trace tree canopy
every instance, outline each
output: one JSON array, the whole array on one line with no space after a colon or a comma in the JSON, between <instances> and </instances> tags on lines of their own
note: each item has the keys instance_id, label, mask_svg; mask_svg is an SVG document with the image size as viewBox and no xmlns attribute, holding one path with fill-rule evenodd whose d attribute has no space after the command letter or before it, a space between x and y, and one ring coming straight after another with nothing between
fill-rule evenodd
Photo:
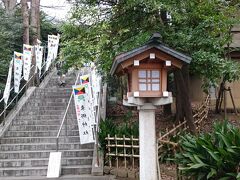
<instances>
[{"instance_id":1,"label":"tree canopy","mask_svg":"<svg viewBox=\"0 0 240 180\"><path fill-rule=\"evenodd\" d=\"M12 58L13 54L14 51L21 52L22 52L23 40L22 41L23 32L23 28L21 11L19 6L16 7L16 9L13 14L8 14L6 8L5 9L0 3L0 90L4 90L5 82L7 78L8 68L9 63ZM52 33L55 34L58 32L57 25L53 24L48 16L43 12L41 12L41 38L44 43L47 44L47 35ZM30 28L30 35L32 35L33 34Z\"/></svg>"},{"instance_id":2,"label":"tree canopy","mask_svg":"<svg viewBox=\"0 0 240 180\"><path fill-rule=\"evenodd\" d=\"M95 61L101 70L103 74L107 75L111 66L114 57L118 54L132 49L145 43L154 32L161 32L163 43L192 56L191 73L202 76L205 81L205 85L215 84L223 77L228 81L232 81L239 78L239 65L228 61L224 60L226 45L231 42L230 30L233 24L238 20L235 16L240 4L237 0L233 1L221 0L185 0L181 1L175 0L170 1L166 0L157 1L153 0L124 0L120 1L108 0L102 0L98 1L92 0L72 0L73 5L71 19L62 27L63 37L63 42L62 55L67 62L67 66L77 66L82 64L87 61Z\"/></svg>"}]
</instances>

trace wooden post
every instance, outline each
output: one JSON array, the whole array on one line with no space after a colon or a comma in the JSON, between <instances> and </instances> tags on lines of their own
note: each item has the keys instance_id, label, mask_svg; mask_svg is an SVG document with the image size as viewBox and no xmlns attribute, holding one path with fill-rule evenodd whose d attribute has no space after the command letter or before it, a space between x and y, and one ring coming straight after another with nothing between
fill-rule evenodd
<instances>
[{"instance_id":1,"label":"wooden post","mask_svg":"<svg viewBox=\"0 0 240 180\"><path fill-rule=\"evenodd\" d=\"M116 134L114 137L115 145L115 151L116 163L117 169L119 167L118 154L117 140Z\"/></svg>"},{"instance_id":2,"label":"wooden post","mask_svg":"<svg viewBox=\"0 0 240 180\"><path fill-rule=\"evenodd\" d=\"M133 140L133 136L131 136L131 143L132 157L132 168L134 169L135 164L134 157L134 150L133 146L134 146Z\"/></svg>"},{"instance_id":3,"label":"wooden post","mask_svg":"<svg viewBox=\"0 0 240 180\"><path fill-rule=\"evenodd\" d=\"M226 121L227 117L227 111L226 104L227 106L226 94L226 90L224 85L224 118Z\"/></svg>"},{"instance_id":4,"label":"wooden post","mask_svg":"<svg viewBox=\"0 0 240 180\"><path fill-rule=\"evenodd\" d=\"M234 109L236 115L238 115L238 114L235 104L231 90L231 88L229 86L228 89L231 99Z\"/></svg>"},{"instance_id":5,"label":"wooden post","mask_svg":"<svg viewBox=\"0 0 240 180\"><path fill-rule=\"evenodd\" d=\"M127 165L126 160L127 162L126 157L126 153L125 140L125 135L123 135L123 142L124 156L124 163L126 169L127 167Z\"/></svg>"},{"instance_id":6,"label":"wooden post","mask_svg":"<svg viewBox=\"0 0 240 180\"><path fill-rule=\"evenodd\" d=\"M108 139L107 137L108 145L108 154L109 162L109 166L112 167L112 164L110 154L111 151L110 146L110 135L108 133Z\"/></svg>"}]
</instances>

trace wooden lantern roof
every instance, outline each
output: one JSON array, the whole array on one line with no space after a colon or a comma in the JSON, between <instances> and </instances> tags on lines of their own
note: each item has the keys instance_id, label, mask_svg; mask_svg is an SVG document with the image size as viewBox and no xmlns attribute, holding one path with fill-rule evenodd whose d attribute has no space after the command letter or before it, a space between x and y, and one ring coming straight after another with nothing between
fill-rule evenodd
<instances>
[{"instance_id":1,"label":"wooden lantern roof","mask_svg":"<svg viewBox=\"0 0 240 180\"><path fill-rule=\"evenodd\" d=\"M110 72L112 76L114 74L118 74L121 72L125 69L134 64L134 60L139 60L140 62L145 59L148 58L150 53L155 53L156 59L162 61L171 61L172 65L178 68L181 68L184 63L190 64L191 60L192 60L190 56L185 55L162 44L159 40L161 36L157 33L155 33L148 42L144 45L140 47L134 49L128 52L120 54L115 58Z\"/></svg>"}]
</instances>

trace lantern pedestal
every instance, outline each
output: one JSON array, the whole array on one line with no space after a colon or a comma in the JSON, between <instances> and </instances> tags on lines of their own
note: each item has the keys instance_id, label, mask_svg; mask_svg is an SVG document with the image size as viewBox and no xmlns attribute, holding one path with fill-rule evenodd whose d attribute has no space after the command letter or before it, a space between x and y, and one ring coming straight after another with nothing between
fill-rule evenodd
<instances>
[{"instance_id":1,"label":"lantern pedestal","mask_svg":"<svg viewBox=\"0 0 240 180\"><path fill-rule=\"evenodd\" d=\"M169 96L168 97L156 98L146 98L128 97L125 99L123 99L123 104L126 106L137 106L139 111L139 130L140 152L140 180L157 180L157 152L156 145L157 147L156 138L155 118L155 114L156 106L164 105L172 103L173 99L172 98L172 93L169 92Z\"/></svg>"},{"instance_id":2,"label":"lantern pedestal","mask_svg":"<svg viewBox=\"0 0 240 180\"><path fill-rule=\"evenodd\" d=\"M139 129L140 149L140 180L157 180L157 160L156 141L155 120L155 109L157 108L150 103L147 103L142 106L138 106L139 114Z\"/></svg>"}]
</instances>

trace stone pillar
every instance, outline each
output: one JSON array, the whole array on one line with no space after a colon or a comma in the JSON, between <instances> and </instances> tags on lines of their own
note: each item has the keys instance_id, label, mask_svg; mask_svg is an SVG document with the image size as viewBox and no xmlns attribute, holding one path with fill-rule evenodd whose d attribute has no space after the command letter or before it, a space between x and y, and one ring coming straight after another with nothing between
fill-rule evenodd
<instances>
[{"instance_id":1,"label":"stone pillar","mask_svg":"<svg viewBox=\"0 0 240 180\"><path fill-rule=\"evenodd\" d=\"M140 149L140 180L157 180L157 163L156 148L155 117L155 109L157 108L150 103L146 103L142 106L138 106L139 114L139 129Z\"/></svg>"}]
</instances>

